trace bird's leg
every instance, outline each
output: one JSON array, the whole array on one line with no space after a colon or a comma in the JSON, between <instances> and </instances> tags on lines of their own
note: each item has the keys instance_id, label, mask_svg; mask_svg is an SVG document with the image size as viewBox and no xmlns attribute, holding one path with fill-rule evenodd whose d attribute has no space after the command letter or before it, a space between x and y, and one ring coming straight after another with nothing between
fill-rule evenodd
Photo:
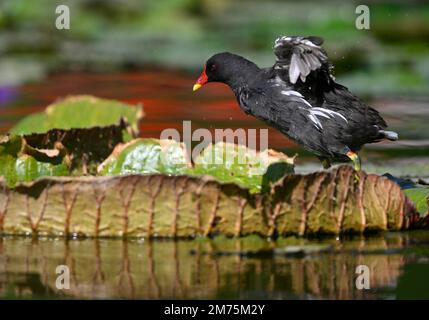
<instances>
[{"instance_id":1,"label":"bird's leg","mask_svg":"<svg viewBox=\"0 0 429 320\"><path fill-rule=\"evenodd\" d=\"M331 163L329 159L328 158L320 157L319 158L319 159L321 162L324 169L329 169L331 167Z\"/></svg>"},{"instance_id":2,"label":"bird's leg","mask_svg":"<svg viewBox=\"0 0 429 320\"><path fill-rule=\"evenodd\" d=\"M354 167L355 170L357 171L361 171L361 161L358 155L352 151L348 151L346 155L352 160Z\"/></svg>"}]
</instances>

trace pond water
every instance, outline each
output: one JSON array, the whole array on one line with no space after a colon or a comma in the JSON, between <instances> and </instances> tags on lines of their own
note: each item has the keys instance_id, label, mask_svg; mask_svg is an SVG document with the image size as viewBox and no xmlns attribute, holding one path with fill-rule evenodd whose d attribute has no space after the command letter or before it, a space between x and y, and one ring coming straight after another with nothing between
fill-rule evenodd
<instances>
[{"instance_id":1,"label":"pond water","mask_svg":"<svg viewBox=\"0 0 429 320\"><path fill-rule=\"evenodd\" d=\"M289 239L270 241L252 237L235 240L222 238L172 241L166 241L78 240L11 238L0 238L0 298L39 298L70 299L79 298L186 299L392 299L429 298L429 233L416 232L392 233L365 238L361 237L337 240L333 238L305 241L308 244L328 247L326 251L303 254L271 254L273 248L281 248L289 243L300 244L305 240ZM56 271L57 265L65 265L69 267L70 289L56 289L57 276ZM356 268L360 265L368 266L369 273L369 290L356 289Z\"/></svg>"},{"instance_id":2,"label":"pond water","mask_svg":"<svg viewBox=\"0 0 429 320\"><path fill-rule=\"evenodd\" d=\"M290 299L360 299L429 298L429 231L378 234L368 237L312 239L281 239L270 241L252 237L236 240L220 238L172 241L161 241L90 239L78 240L8 237L0 238L0 298L178 298ZM23 116L41 110L57 98L73 94L92 94L100 97L116 99L135 104L143 102L146 115L141 125L141 136L158 138L164 128L182 129L182 120L192 120L192 128L266 128L264 124L241 112L231 92L225 86L213 84L196 93L191 90L194 78L179 73L156 70L149 70L141 73L103 74L71 73L53 75L36 83L21 86L0 88L0 132L6 132ZM392 129L399 132L402 141L395 144L385 143L370 146L363 151L364 170L379 173L389 172L395 175L429 178L429 114L428 101L423 98L374 98L371 102L384 116ZM298 152L297 172L307 172L321 169L315 160L277 132L269 129L269 146L292 155ZM308 254L288 255L271 253L274 248L283 248L291 243L295 245L318 245L329 246L329 250ZM358 290L355 285L357 265L368 265L370 273L370 290ZM55 270L58 265L67 265L70 270L70 290L58 290L55 285L57 277Z\"/></svg>"}]
</instances>

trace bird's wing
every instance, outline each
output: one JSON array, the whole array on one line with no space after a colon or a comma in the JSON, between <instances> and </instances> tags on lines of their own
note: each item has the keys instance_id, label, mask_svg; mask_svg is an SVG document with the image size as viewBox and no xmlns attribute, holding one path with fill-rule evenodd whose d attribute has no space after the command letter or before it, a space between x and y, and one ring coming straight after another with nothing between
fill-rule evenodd
<instances>
[{"instance_id":1,"label":"bird's wing","mask_svg":"<svg viewBox=\"0 0 429 320\"><path fill-rule=\"evenodd\" d=\"M286 76L285 71L288 70L287 76L290 83L295 84L299 78L304 83L312 71L315 75L318 81L324 81L329 82L333 80L331 73L332 65L330 64L326 53L321 46L323 42L323 39L318 37L308 37L284 36L276 39L274 46L274 52L277 58L274 67L280 77L284 80Z\"/></svg>"},{"instance_id":2,"label":"bird's wing","mask_svg":"<svg viewBox=\"0 0 429 320\"><path fill-rule=\"evenodd\" d=\"M316 130L322 131L324 130L324 126L330 123L336 122L338 126L344 127L347 126L348 122L347 118L341 113L337 111L330 109L322 107L316 107L311 105L310 102L305 99L305 97L298 92L293 90L281 90L280 93L283 102L294 107L290 109L292 109L300 114L307 119L306 123L307 122L313 126Z\"/></svg>"}]
</instances>

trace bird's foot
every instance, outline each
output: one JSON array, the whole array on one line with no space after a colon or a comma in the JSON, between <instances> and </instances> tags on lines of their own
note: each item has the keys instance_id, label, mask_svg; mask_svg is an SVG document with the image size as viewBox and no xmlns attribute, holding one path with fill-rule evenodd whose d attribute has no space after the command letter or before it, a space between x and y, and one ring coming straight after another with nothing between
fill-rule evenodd
<instances>
[{"instance_id":1,"label":"bird's foot","mask_svg":"<svg viewBox=\"0 0 429 320\"><path fill-rule=\"evenodd\" d=\"M355 171L354 178L354 179L357 184L360 180L360 176L359 174L361 170L361 161L358 155L355 153L351 151L349 151L348 153L347 151L347 156L352 160Z\"/></svg>"},{"instance_id":2,"label":"bird's foot","mask_svg":"<svg viewBox=\"0 0 429 320\"><path fill-rule=\"evenodd\" d=\"M326 159L322 159L321 162L324 169L329 169L331 167L331 163L328 159L324 158Z\"/></svg>"},{"instance_id":3,"label":"bird's foot","mask_svg":"<svg viewBox=\"0 0 429 320\"><path fill-rule=\"evenodd\" d=\"M358 155L355 153L351 151L349 151L348 153L347 151L347 156L352 160L354 167L355 171L361 171L361 161Z\"/></svg>"}]
</instances>

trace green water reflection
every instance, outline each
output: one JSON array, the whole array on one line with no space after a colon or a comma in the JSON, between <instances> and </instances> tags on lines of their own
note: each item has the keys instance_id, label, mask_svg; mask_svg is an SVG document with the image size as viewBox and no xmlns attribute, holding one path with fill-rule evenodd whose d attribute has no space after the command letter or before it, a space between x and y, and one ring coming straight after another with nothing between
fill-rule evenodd
<instances>
[{"instance_id":1,"label":"green water reflection","mask_svg":"<svg viewBox=\"0 0 429 320\"><path fill-rule=\"evenodd\" d=\"M90 240L35 239L3 237L0 241L0 297L4 299L42 298L110 298L157 299L162 298L197 299L386 299L429 298L429 231L402 233L390 233L366 238L310 240L288 239L268 241L252 237L238 240L216 238L212 240L154 241ZM300 245L305 244L326 244L332 246L330 251L306 255L290 256L265 254L272 249L291 244ZM358 290L354 284L357 276L355 272L357 265L368 265L370 272L370 290ZM57 277L55 270L58 265L68 265L70 272L70 290L58 290L55 285Z\"/></svg>"}]
</instances>

